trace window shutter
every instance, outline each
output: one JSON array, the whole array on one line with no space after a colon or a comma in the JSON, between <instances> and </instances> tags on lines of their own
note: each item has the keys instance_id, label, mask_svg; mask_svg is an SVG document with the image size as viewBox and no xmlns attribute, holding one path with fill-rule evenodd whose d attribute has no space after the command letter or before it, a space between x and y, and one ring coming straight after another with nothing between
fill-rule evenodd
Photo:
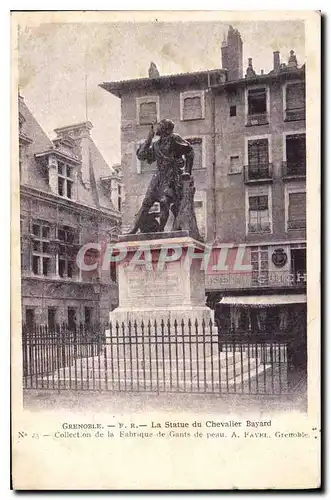
<instances>
[{"instance_id":1,"label":"window shutter","mask_svg":"<svg viewBox=\"0 0 331 500\"><path fill-rule=\"evenodd\" d=\"M194 119L198 119L202 118L202 110L201 101L200 97L196 96L197 97L189 97L184 99L183 119L186 120Z\"/></svg>"},{"instance_id":2,"label":"window shutter","mask_svg":"<svg viewBox=\"0 0 331 500\"><path fill-rule=\"evenodd\" d=\"M268 148L268 139L261 139L257 140L248 142L248 159L249 165L265 165L269 163Z\"/></svg>"},{"instance_id":3,"label":"window shutter","mask_svg":"<svg viewBox=\"0 0 331 500\"><path fill-rule=\"evenodd\" d=\"M306 158L306 139L304 134L293 135L287 136L286 141L286 156L287 160L290 164L294 164L301 163L305 164Z\"/></svg>"},{"instance_id":4,"label":"window shutter","mask_svg":"<svg viewBox=\"0 0 331 500\"><path fill-rule=\"evenodd\" d=\"M157 107L156 102L147 102L149 103L144 103L140 104L140 107L139 122L141 125L148 124L153 124L157 122Z\"/></svg>"},{"instance_id":5,"label":"window shutter","mask_svg":"<svg viewBox=\"0 0 331 500\"><path fill-rule=\"evenodd\" d=\"M306 220L306 193L290 193L289 196L289 221L302 221Z\"/></svg>"},{"instance_id":6,"label":"window shutter","mask_svg":"<svg viewBox=\"0 0 331 500\"><path fill-rule=\"evenodd\" d=\"M194 153L194 157L193 166L194 169L199 169L203 168L202 153L202 139L197 138L195 139L187 139L187 140L191 145L193 149Z\"/></svg>"},{"instance_id":7,"label":"window shutter","mask_svg":"<svg viewBox=\"0 0 331 500\"><path fill-rule=\"evenodd\" d=\"M304 85L301 81L300 83L291 84L287 85L286 90L286 108L287 110L304 108L305 106L305 89Z\"/></svg>"}]
</instances>

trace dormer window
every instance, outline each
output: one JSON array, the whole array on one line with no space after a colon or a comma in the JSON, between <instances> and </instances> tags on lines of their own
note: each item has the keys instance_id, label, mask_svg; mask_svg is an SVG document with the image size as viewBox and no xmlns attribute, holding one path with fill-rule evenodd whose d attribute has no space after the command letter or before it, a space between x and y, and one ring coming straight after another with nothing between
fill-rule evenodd
<instances>
[{"instance_id":1,"label":"dormer window","mask_svg":"<svg viewBox=\"0 0 331 500\"><path fill-rule=\"evenodd\" d=\"M72 199L73 195L73 186L74 182L73 175L73 167L58 160L58 193L59 195L67 198Z\"/></svg>"}]
</instances>

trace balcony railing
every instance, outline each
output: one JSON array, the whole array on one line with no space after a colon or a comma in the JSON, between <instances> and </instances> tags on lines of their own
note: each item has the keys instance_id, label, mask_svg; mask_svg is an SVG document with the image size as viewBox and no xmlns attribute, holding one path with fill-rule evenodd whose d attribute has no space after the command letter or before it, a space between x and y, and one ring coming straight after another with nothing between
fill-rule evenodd
<instances>
[{"instance_id":1,"label":"balcony railing","mask_svg":"<svg viewBox=\"0 0 331 500\"><path fill-rule=\"evenodd\" d=\"M306 273L293 273L290 271L261 271L260 275L257 271L251 272L234 272L214 274L206 274L205 279L205 285L207 290L249 289L280 288L287 288L291 289L296 288L305 288L306 286L307 277Z\"/></svg>"},{"instance_id":2,"label":"balcony railing","mask_svg":"<svg viewBox=\"0 0 331 500\"><path fill-rule=\"evenodd\" d=\"M306 229L306 220L304 219L300 219L302 220L289 220L287 224L288 231L289 230L295 230Z\"/></svg>"},{"instance_id":3,"label":"balcony railing","mask_svg":"<svg viewBox=\"0 0 331 500\"><path fill-rule=\"evenodd\" d=\"M269 123L268 116L267 112L263 113L257 114L248 114L247 117L247 121L246 126L251 126L267 124Z\"/></svg>"},{"instance_id":4,"label":"balcony railing","mask_svg":"<svg viewBox=\"0 0 331 500\"><path fill-rule=\"evenodd\" d=\"M307 163L298 161L299 162L283 162L282 165L282 173L283 179L296 178L305 178L306 176L306 164Z\"/></svg>"},{"instance_id":5,"label":"balcony railing","mask_svg":"<svg viewBox=\"0 0 331 500\"><path fill-rule=\"evenodd\" d=\"M302 107L300 108L286 109L285 112L285 121L292 121L305 120L305 107Z\"/></svg>"},{"instance_id":6,"label":"balcony railing","mask_svg":"<svg viewBox=\"0 0 331 500\"><path fill-rule=\"evenodd\" d=\"M248 232L251 233L270 233L271 229L271 224L269 223L262 223L264 224L258 223L249 223L248 228Z\"/></svg>"},{"instance_id":7,"label":"balcony railing","mask_svg":"<svg viewBox=\"0 0 331 500\"><path fill-rule=\"evenodd\" d=\"M244 183L264 182L268 182L272 181L273 175L273 169L271 163L265 163L261 164L250 164L244 166Z\"/></svg>"}]
</instances>

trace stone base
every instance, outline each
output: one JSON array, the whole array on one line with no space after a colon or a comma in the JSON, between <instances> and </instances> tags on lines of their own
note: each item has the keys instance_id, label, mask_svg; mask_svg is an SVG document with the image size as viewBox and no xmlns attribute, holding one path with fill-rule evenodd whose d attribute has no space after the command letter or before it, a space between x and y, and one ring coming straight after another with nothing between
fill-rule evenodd
<instances>
[{"instance_id":1,"label":"stone base","mask_svg":"<svg viewBox=\"0 0 331 500\"><path fill-rule=\"evenodd\" d=\"M214 325L214 311L206 306L182 306L174 307L170 308L132 308L118 307L110 313L110 321L114 326L116 323L123 324L121 323L127 324L129 321L133 323L135 321L140 325L143 321L146 326L149 320L152 324L156 321L159 325L163 319L166 324L169 320L173 327L175 320L179 325L183 320L187 326L188 320L190 320L193 325L196 321L201 325L202 321L204 321L207 329L211 321Z\"/></svg>"}]
</instances>

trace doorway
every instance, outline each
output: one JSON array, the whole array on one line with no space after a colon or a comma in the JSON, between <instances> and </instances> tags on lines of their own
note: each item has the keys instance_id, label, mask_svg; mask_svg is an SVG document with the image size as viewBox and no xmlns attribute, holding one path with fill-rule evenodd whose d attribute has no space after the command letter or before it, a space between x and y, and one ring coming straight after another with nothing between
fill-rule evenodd
<instances>
[{"instance_id":1,"label":"doorway","mask_svg":"<svg viewBox=\"0 0 331 500\"><path fill-rule=\"evenodd\" d=\"M304 248L300 249L291 249L291 273L295 276L295 280L296 282L298 278L301 279L298 275L302 276L306 274L306 250L307 249Z\"/></svg>"}]
</instances>

